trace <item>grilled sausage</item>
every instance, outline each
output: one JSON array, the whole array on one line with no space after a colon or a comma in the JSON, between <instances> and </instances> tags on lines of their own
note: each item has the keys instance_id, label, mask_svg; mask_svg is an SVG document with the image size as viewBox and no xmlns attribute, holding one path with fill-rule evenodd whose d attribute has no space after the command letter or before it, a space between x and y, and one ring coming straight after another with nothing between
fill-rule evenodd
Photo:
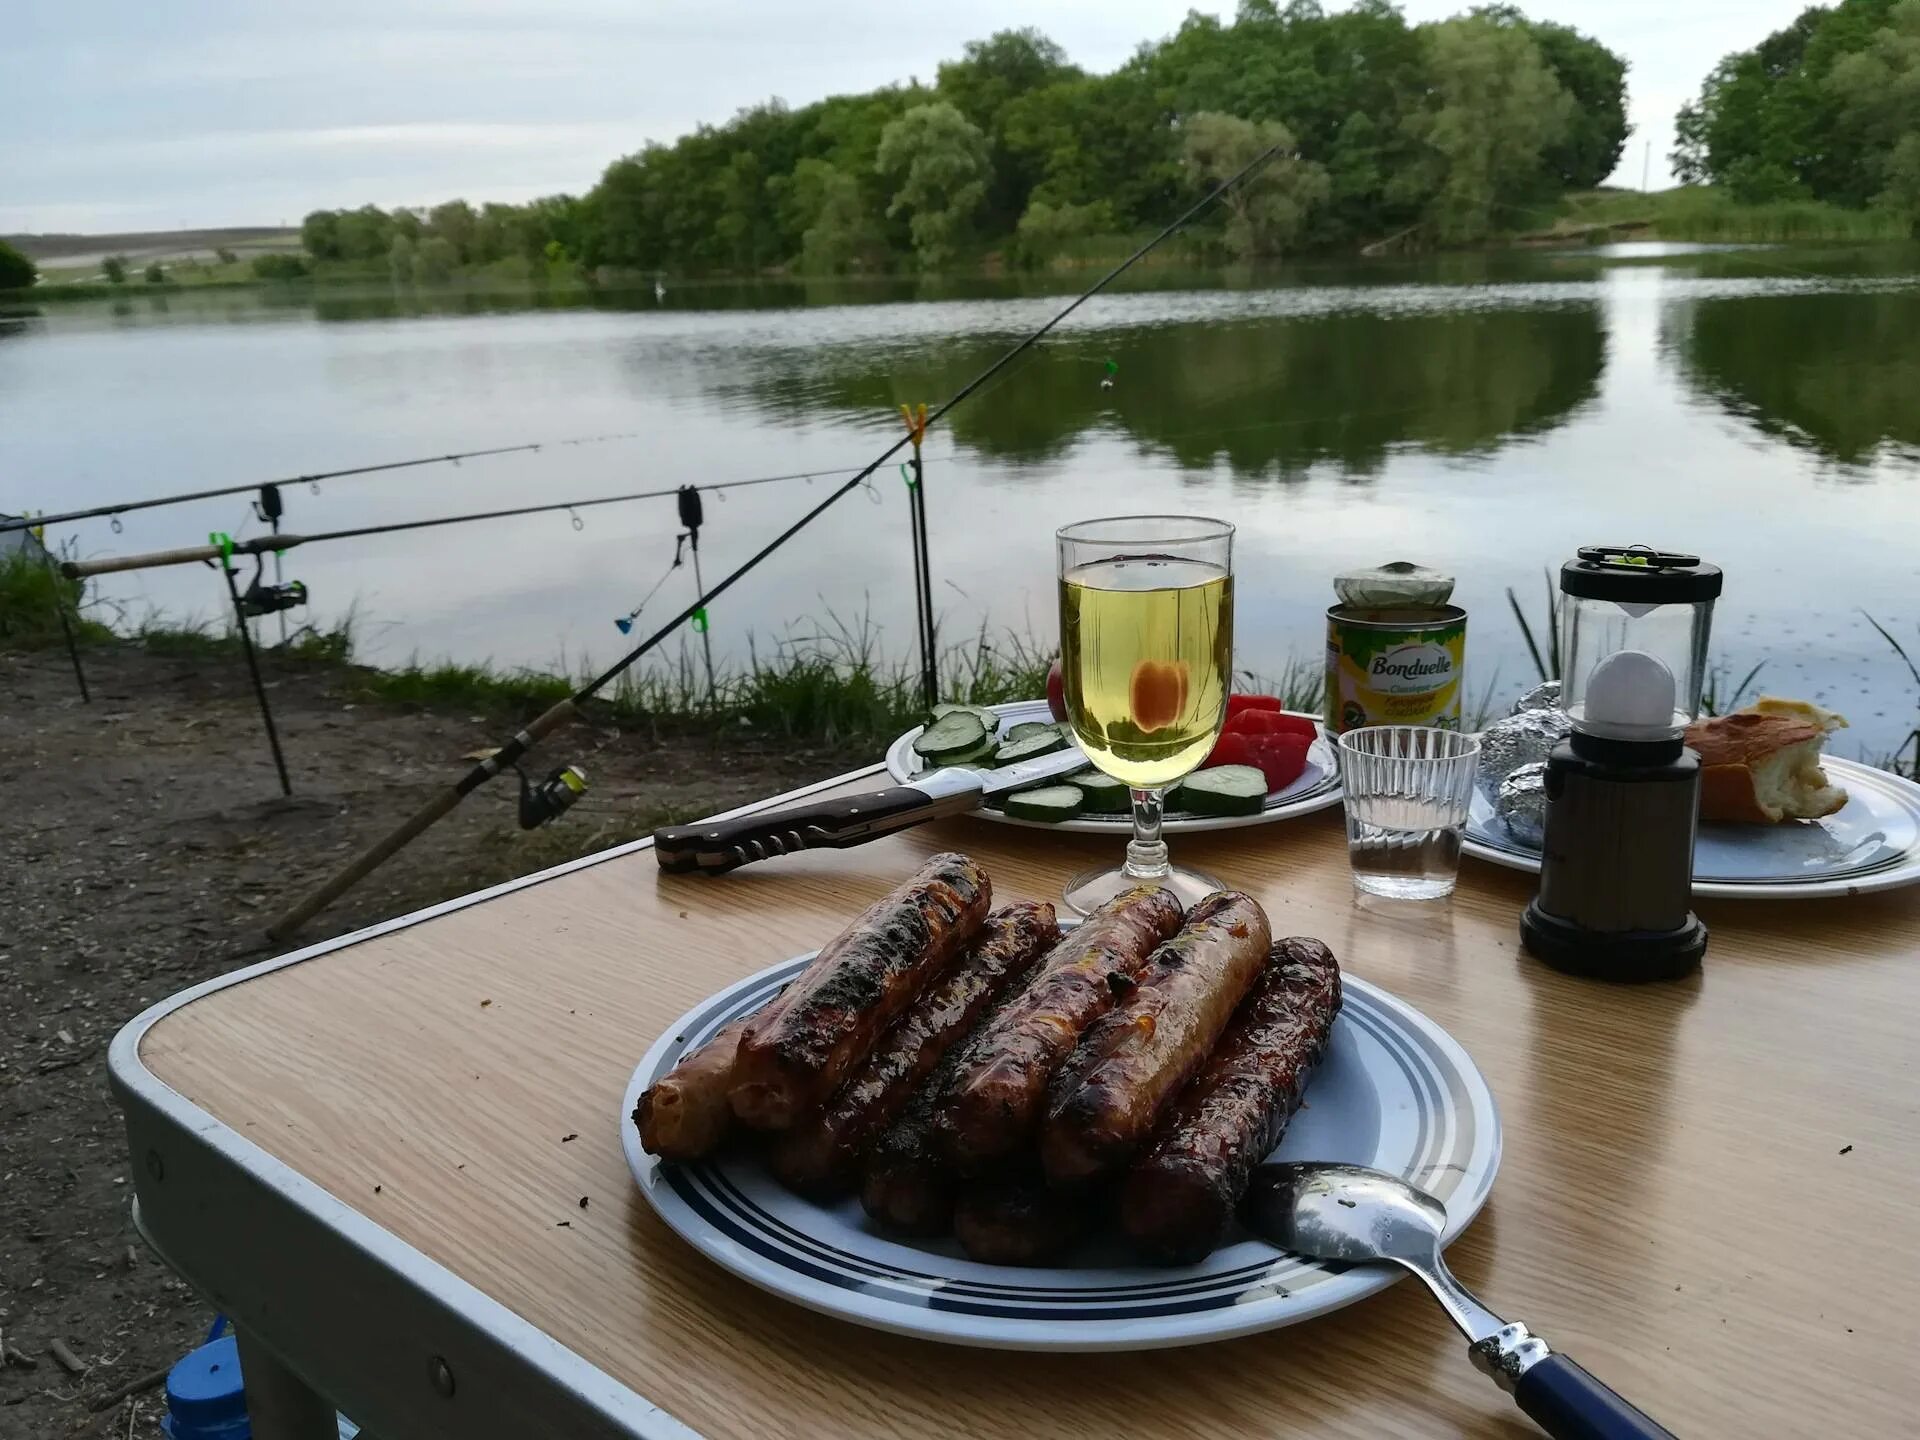
<instances>
[{"instance_id":1,"label":"grilled sausage","mask_svg":"<svg viewBox=\"0 0 1920 1440\"><path fill-rule=\"evenodd\" d=\"M1170 892L1146 885L1123 892L1091 914L1049 953L1025 992L968 1045L963 1063L935 1105L936 1138L962 1173L976 1173L1030 1140L1042 1114L1049 1080L1085 1031L1133 981L1153 949L1176 929L1181 919L1181 905Z\"/></svg>"},{"instance_id":2,"label":"grilled sausage","mask_svg":"<svg viewBox=\"0 0 1920 1440\"><path fill-rule=\"evenodd\" d=\"M644 1150L666 1159L684 1161L701 1158L719 1147L734 1119L729 1097L740 1039L755 1017L749 1016L730 1022L706 1042L682 1058L675 1067L643 1092L633 1114Z\"/></svg>"},{"instance_id":3,"label":"grilled sausage","mask_svg":"<svg viewBox=\"0 0 1920 1440\"><path fill-rule=\"evenodd\" d=\"M876 1139L865 1160L861 1196L864 1209L878 1224L901 1235L942 1236L951 1230L954 1201L960 1178L933 1144L932 1121L934 1090L930 1084L915 1092L903 1114Z\"/></svg>"},{"instance_id":4,"label":"grilled sausage","mask_svg":"<svg viewBox=\"0 0 1920 1440\"><path fill-rule=\"evenodd\" d=\"M1257 902L1244 894L1222 891L1197 902L1178 931L1150 955L1135 987L1089 1028L1050 1086L1048 1116L1042 1130L1041 1155L1048 1181L1057 1186L1075 1185L1119 1173L1148 1137L1157 1118L1209 1056L1244 996L1266 965L1272 941L1267 917Z\"/></svg>"},{"instance_id":5,"label":"grilled sausage","mask_svg":"<svg viewBox=\"0 0 1920 1440\"><path fill-rule=\"evenodd\" d=\"M991 914L966 956L926 989L820 1111L785 1132L769 1153L769 1164L780 1181L803 1193L833 1193L845 1188L855 1173L858 1157L868 1142L901 1113L924 1078L973 1027L991 1003L1019 981L1059 936L1053 906L1022 901Z\"/></svg>"},{"instance_id":6,"label":"grilled sausage","mask_svg":"<svg viewBox=\"0 0 1920 1440\"><path fill-rule=\"evenodd\" d=\"M887 1027L965 946L987 917L992 889L984 869L964 855L942 854L869 909L825 948L789 987L777 1013L764 1023L752 1024L740 1043L730 1100L737 1118L754 1127L783 1131L826 1098L854 1066L868 1054Z\"/></svg>"},{"instance_id":7,"label":"grilled sausage","mask_svg":"<svg viewBox=\"0 0 1920 1440\"><path fill-rule=\"evenodd\" d=\"M1145 1258L1159 1263L1182 1264L1200 1260L1217 1245L1249 1183L1251 1172L1278 1144L1327 1043L1341 1000L1340 971L1330 951L1318 940L1298 937L1277 941L1265 969L1207 1063L1181 1095L1126 1178L1120 1204L1121 1227Z\"/></svg>"},{"instance_id":8,"label":"grilled sausage","mask_svg":"<svg viewBox=\"0 0 1920 1440\"><path fill-rule=\"evenodd\" d=\"M1019 1174L976 1181L961 1192L953 1212L953 1231L969 1258L981 1263L1007 1265L1040 1265L1056 1257L1071 1246L1082 1232L1082 1204L1048 1187L1038 1175Z\"/></svg>"}]
</instances>

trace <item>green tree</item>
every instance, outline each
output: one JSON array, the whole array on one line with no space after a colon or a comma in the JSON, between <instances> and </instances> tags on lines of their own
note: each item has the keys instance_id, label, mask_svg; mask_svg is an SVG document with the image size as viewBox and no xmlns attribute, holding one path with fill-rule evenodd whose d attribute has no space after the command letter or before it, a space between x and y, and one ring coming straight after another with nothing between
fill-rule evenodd
<instances>
[{"instance_id":1,"label":"green tree","mask_svg":"<svg viewBox=\"0 0 1920 1440\"><path fill-rule=\"evenodd\" d=\"M1025 154L1007 144L1003 125L1009 109L1024 96L1081 75L1058 44L1033 27L999 31L985 40L967 43L961 59L939 65L936 92L951 103L987 137L991 174L981 216L988 231L1003 234L1017 222L1041 173Z\"/></svg>"},{"instance_id":2,"label":"green tree","mask_svg":"<svg viewBox=\"0 0 1920 1440\"><path fill-rule=\"evenodd\" d=\"M127 272L126 257L115 255L106 257L102 263L103 274L109 283L116 285L125 283Z\"/></svg>"},{"instance_id":3,"label":"green tree","mask_svg":"<svg viewBox=\"0 0 1920 1440\"><path fill-rule=\"evenodd\" d=\"M1511 21L1524 27L1538 47L1542 57L1574 103L1563 137L1544 148L1542 160L1559 184L1569 189L1590 189L1601 185L1617 166L1631 129L1626 114L1626 61L1622 57L1570 27L1549 22L1531 21L1513 11Z\"/></svg>"},{"instance_id":4,"label":"green tree","mask_svg":"<svg viewBox=\"0 0 1920 1440\"><path fill-rule=\"evenodd\" d=\"M258 280L283 282L304 278L310 274L310 262L300 255L285 253L269 253L255 257L251 263L252 272Z\"/></svg>"},{"instance_id":5,"label":"green tree","mask_svg":"<svg viewBox=\"0 0 1920 1440\"><path fill-rule=\"evenodd\" d=\"M1885 189L1902 126L1885 124L1884 116L1897 114L1898 62L1885 63L1900 47L1901 22L1894 17L1903 0L1843 0L1831 8L1811 8L1751 50L1728 55L1708 74L1698 98L1682 107L1675 120L1676 146L1671 158L1681 179L1724 185L1738 200L1757 201L1808 196L1848 206L1866 205ZM1853 63L1847 57L1880 50L1880 62ZM1890 109L1883 111L1875 87L1889 85Z\"/></svg>"},{"instance_id":6,"label":"green tree","mask_svg":"<svg viewBox=\"0 0 1920 1440\"><path fill-rule=\"evenodd\" d=\"M1426 194L1425 219L1437 240L1450 244L1477 241L1492 233L1503 212L1551 192L1555 179L1546 165L1546 151L1565 140L1575 112L1573 100L1545 62L1533 37L1522 27L1502 22L1501 16L1477 13L1423 28L1431 85L1425 104L1407 118L1407 128L1425 150L1422 162L1391 183L1417 187Z\"/></svg>"},{"instance_id":7,"label":"green tree","mask_svg":"<svg viewBox=\"0 0 1920 1440\"><path fill-rule=\"evenodd\" d=\"M473 256L479 217L466 200L455 200L432 207L427 214L426 228L431 237L445 241L452 252L452 266L468 262ZM425 258L424 247L420 254Z\"/></svg>"},{"instance_id":8,"label":"green tree","mask_svg":"<svg viewBox=\"0 0 1920 1440\"><path fill-rule=\"evenodd\" d=\"M318 210L308 214L303 220L300 233L302 246L308 254L316 260L333 260L341 258L338 230L338 212Z\"/></svg>"},{"instance_id":9,"label":"green tree","mask_svg":"<svg viewBox=\"0 0 1920 1440\"><path fill-rule=\"evenodd\" d=\"M1187 116L1181 128L1183 161L1191 175L1205 186L1216 185L1243 169L1265 150L1278 145L1282 151L1255 174L1226 192L1220 203L1226 211L1225 244L1237 259L1279 255L1296 241L1314 210L1328 199L1331 187L1324 167L1299 158L1291 133L1276 121L1254 122L1231 115L1202 113Z\"/></svg>"},{"instance_id":10,"label":"green tree","mask_svg":"<svg viewBox=\"0 0 1920 1440\"><path fill-rule=\"evenodd\" d=\"M23 289L30 287L36 282L38 271L34 261L4 240L0 240L0 290Z\"/></svg>"},{"instance_id":11,"label":"green tree","mask_svg":"<svg viewBox=\"0 0 1920 1440\"><path fill-rule=\"evenodd\" d=\"M433 234L424 239L417 248L414 271L418 280L431 284L446 284L461 263L459 253L450 239L440 234Z\"/></svg>"},{"instance_id":12,"label":"green tree","mask_svg":"<svg viewBox=\"0 0 1920 1440\"><path fill-rule=\"evenodd\" d=\"M225 265L232 265L238 263L238 256L232 249L225 247L217 247L215 253L218 262Z\"/></svg>"},{"instance_id":13,"label":"green tree","mask_svg":"<svg viewBox=\"0 0 1920 1440\"><path fill-rule=\"evenodd\" d=\"M983 132L950 103L938 101L912 108L884 130L876 158L876 169L894 182L888 215L907 215L915 254L922 268L935 269L949 261L970 232L972 221L985 196L991 171Z\"/></svg>"},{"instance_id":14,"label":"green tree","mask_svg":"<svg viewBox=\"0 0 1920 1440\"><path fill-rule=\"evenodd\" d=\"M873 260L884 248L884 239L874 222L856 177L819 158L802 159L794 169L787 199L788 212L801 227L800 269L809 274L839 274Z\"/></svg>"},{"instance_id":15,"label":"green tree","mask_svg":"<svg viewBox=\"0 0 1920 1440\"><path fill-rule=\"evenodd\" d=\"M143 272L143 280L149 284L165 284L168 278L165 269L158 260L148 263Z\"/></svg>"},{"instance_id":16,"label":"green tree","mask_svg":"<svg viewBox=\"0 0 1920 1440\"><path fill-rule=\"evenodd\" d=\"M1117 227L1112 206L1105 201L1095 201L1085 204L1053 204L1044 199L1036 198L1031 201L1016 230L1017 254L1022 264L1040 267L1058 257L1076 240L1109 232Z\"/></svg>"},{"instance_id":17,"label":"green tree","mask_svg":"<svg viewBox=\"0 0 1920 1440\"><path fill-rule=\"evenodd\" d=\"M398 285L410 285L414 282L416 270L416 246L414 241L404 234L395 234L391 242L388 255L389 270L392 280Z\"/></svg>"},{"instance_id":18,"label":"green tree","mask_svg":"<svg viewBox=\"0 0 1920 1440\"><path fill-rule=\"evenodd\" d=\"M1900 0L1887 15L1888 23L1873 33L1866 46L1836 58L1826 83L1838 102L1838 130L1863 151L1863 166L1878 186L1874 199L1910 217L1920 227L1920 0Z\"/></svg>"}]
</instances>

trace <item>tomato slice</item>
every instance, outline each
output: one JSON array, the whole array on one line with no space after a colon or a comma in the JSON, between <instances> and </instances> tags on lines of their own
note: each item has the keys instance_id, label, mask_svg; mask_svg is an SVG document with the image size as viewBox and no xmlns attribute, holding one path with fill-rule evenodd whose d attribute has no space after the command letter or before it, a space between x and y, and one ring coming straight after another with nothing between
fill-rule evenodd
<instances>
[{"instance_id":1,"label":"tomato slice","mask_svg":"<svg viewBox=\"0 0 1920 1440\"><path fill-rule=\"evenodd\" d=\"M1247 711L1263 711L1278 710L1282 708L1280 699L1276 696L1248 694L1229 694L1227 701L1227 716L1229 720Z\"/></svg>"},{"instance_id":2,"label":"tomato slice","mask_svg":"<svg viewBox=\"0 0 1920 1440\"><path fill-rule=\"evenodd\" d=\"M1229 718L1224 729L1230 733L1267 734L1293 734L1305 736L1310 743L1317 735L1317 729L1313 720L1307 717L1287 714L1276 710L1250 709Z\"/></svg>"}]
</instances>

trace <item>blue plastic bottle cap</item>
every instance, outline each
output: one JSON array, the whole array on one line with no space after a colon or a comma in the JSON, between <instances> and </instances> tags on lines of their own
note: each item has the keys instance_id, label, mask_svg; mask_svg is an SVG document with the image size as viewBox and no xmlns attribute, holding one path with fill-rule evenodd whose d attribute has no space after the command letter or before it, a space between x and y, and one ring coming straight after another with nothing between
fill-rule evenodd
<instances>
[{"instance_id":1,"label":"blue plastic bottle cap","mask_svg":"<svg viewBox=\"0 0 1920 1440\"><path fill-rule=\"evenodd\" d=\"M171 1369L167 1384L168 1414L162 1426L172 1440L247 1440L250 1430L236 1338L229 1334L189 1352Z\"/></svg>"}]
</instances>

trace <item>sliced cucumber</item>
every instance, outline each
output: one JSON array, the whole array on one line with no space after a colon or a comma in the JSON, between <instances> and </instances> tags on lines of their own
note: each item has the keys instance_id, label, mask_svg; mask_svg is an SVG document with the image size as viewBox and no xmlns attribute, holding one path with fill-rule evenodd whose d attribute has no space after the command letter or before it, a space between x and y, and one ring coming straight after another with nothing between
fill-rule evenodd
<instances>
[{"instance_id":1,"label":"sliced cucumber","mask_svg":"<svg viewBox=\"0 0 1920 1440\"><path fill-rule=\"evenodd\" d=\"M1131 789L1124 783L1097 770L1078 777L1072 783L1083 792L1085 813L1119 814L1128 812L1131 807Z\"/></svg>"},{"instance_id":2,"label":"sliced cucumber","mask_svg":"<svg viewBox=\"0 0 1920 1440\"><path fill-rule=\"evenodd\" d=\"M912 749L924 758L941 764L950 763L955 757L979 750L991 734L978 716L970 712L954 711L933 720L912 743Z\"/></svg>"},{"instance_id":3,"label":"sliced cucumber","mask_svg":"<svg viewBox=\"0 0 1920 1440\"><path fill-rule=\"evenodd\" d=\"M998 743L989 735L974 749L939 761L942 766L956 766L976 768L988 774L996 762L994 758Z\"/></svg>"},{"instance_id":4,"label":"sliced cucumber","mask_svg":"<svg viewBox=\"0 0 1920 1440\"><path fill-rule=\"evenodd\" d=\"M1028 737L1057 731L1058 727L1052 722L1024 721L1011 725L1003 738L1010 741L1023 739Z\"/></svg>"},{"instance_id":5,"label":"sliced cucumber","mask_svg":"<svg viewBox=\"0 0 1920 1440\"><path fill-rule=\"evenodd\" d=\"M995 751L994 760L995 765L1005 765L1050 754L1065 748L1066 742L1054 727L1048 726L1038 732L1019 738L1010 738L1001 742Z\"/></svg>"},{"instance_id":6,"label":"sliced cucumber","mask_svg":"<svg viewBox=\"0 0 1920 1440\"><path fill-rule=\"evenodd\" d=\"M1224 765L1196 771L1180 784L1172 798L1174 808L1205 815L1234 816L1259 814L1263 809L1268 792L1265 776L1256 767L1240 765Z\"/></svg>"},{"instance_id":7,"label":"sliced cucumber","mask_svg":"<svg viewBox=\"0 0 1920 1440\"><path fill-rule=\"evenodd\" d=\"M1061 784L1023 791L1007 797L1003 807L1006 814L1015 818L1051 822L1070 820L1082 812L1085 794L1078 786Z\"/></svg>"},{"instance_id":8,"label":"sliced cucumber","mask_svg":"<svg viewBox=\"0 0 1920 1440\"><path fill-rule=\"evenodd\" d=\"M989 735L996 734L1003 718L988 707L954 702L942 702L932 706L932 715L936 720L947 715L961 713L970 714L979 719Z\"/></svg>"}]
</instances>

